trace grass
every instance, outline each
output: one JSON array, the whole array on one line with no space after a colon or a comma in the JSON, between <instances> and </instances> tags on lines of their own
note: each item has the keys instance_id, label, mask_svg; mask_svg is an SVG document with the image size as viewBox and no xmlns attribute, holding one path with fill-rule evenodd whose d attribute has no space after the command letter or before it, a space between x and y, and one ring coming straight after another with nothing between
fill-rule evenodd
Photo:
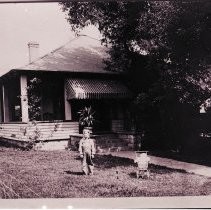
<instances>
[{"instance_id":1,"label":"grass","mask_svg":"<svg viewBox=\"0 0 211 210\"><path fill-rule=\"evenodd\" d=\"M15 149L0 147L0 198L71 198L76 197L80 198L91 197L114 197L147 196L165 196L206 195L211 194L211 179L206 177L186 173L183 171L171 169L154 165L150 165L150 179L136 179L135 174L137 168L133 161L129 159L103 155L96 155L95 161L95 174L92 176L84 176L81 172L81 163L76 152L64 151L23 151Z\"/></svg>"}]
</instances>

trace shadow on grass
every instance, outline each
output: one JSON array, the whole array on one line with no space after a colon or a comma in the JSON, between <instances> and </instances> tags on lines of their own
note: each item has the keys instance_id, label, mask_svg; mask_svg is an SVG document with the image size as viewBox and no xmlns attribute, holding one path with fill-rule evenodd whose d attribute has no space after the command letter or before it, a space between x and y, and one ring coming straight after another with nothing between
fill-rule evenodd
<instances>
[{"instance_id":1,"label":"shadow on grass","mask_svg":"<svg viewBox=\"0 0 211 210\"><path fill-rule=\"evenodd\" d=\"M130 175L129 176L132 178L136 178L137 180L136 172L132 172L128 174Z\"/></svg>"},{"instance_id":2,"label":"shadow on grass","mask_svg":"<svg viewBox=\"0 0 211 210\"><path fill-rule=\"evenodd\" d=\"M155 179L156 174L157 175L160 175L171 174L176 172L181 173L188 173L184 170L176 169L169 168L164 166L160 166L152 164L150 164L148 169L149 171L150 176L151 177L147 178L144 176L143 180L146 179L151 180ZM132 179L133 178L137 179L136 172L138 169L138 167L137 167L134 172L129 173L129 175Z\"/></svg>"},{"instance_id":3,"label":"shadow on grass","mask_svg":"<svg viewBox=\"0 0 211 210\"><path fill-rule=\"evenodd\" d=\"M175 169L164 166L154 165L155 164L150 164L149 169L151 173L160 174L166 174L178 172L179 173L187 173L185 170L181 169Z\"/></svg>"},{"instance_id":4,"label":"shadow on grass","mask_svg":"<svg viewBox=\"0 0 211 210\"><path fill-rule=\"evenodd\" d=\"M127 167L131 166L136 168L137 170L138 168L137 164L135 164L133 160L128 158L118 157L110 155L96 155L95 160L94 158L94 163L97 168L106 168L108 169L114 167L123 166ZM166 174L178 172L179 173L187 173L185 170L169 168L168 167L151 164L149 164L149 169L151 173L158 174Z\"/></svg>"},{"instance_id":5,"label":"shadow on grass","mask_svg":"<svg viewBox=\"0 0 211 210\"><path fill-rule=\"evenodd\" d=\"M138 177L140 178L137 178L136 172L133 172L129 173L130 178L142 180L153 180L154 179L154 175L153 177L151 173L149 177L145 176L147 175L143 173L141 178L141 176Z\"/></svg>"},{"instance_id":6,"label":"shadow on grass","mask_svg":"<svg viewBox=\"0 0 211 210\"><path fill-rule=\"evenodd\" d=\"M73 159L77 160L81 160L83 159L79 156L77 156Z\"/></svg>"},{"instance_id":7,"label":"shadow on grass","mask_svg":"<svg viewBox=\"0 0 211 210\"><path fill-rule=\"evenodd\" d=\"M134 161L131 159L127 158L117 157L110 155L96 155L94 159L93 160L94 164L99 168L107 168L107 169L120 166L135 166Z\"/></svg>"},{"instance_id":8,"label":"shadow on grass","mask_svg":"<svg viewBox=\"0 0 211 210\"><path fill-rule=\"evenodd\" d=\"M77 175L83 175L83 172L79 172L71 171L65 171L66 174Z\"/></svg>"}]
</instances>

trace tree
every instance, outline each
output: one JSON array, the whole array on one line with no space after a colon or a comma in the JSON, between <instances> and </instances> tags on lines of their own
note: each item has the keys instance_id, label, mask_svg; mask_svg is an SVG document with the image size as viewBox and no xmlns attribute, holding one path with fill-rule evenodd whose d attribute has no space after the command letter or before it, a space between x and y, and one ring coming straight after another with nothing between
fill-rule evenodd
<instances>
[{"instance_id":1,"label":"tree","mask_svg":"<svg viewBox=\"0 0 211 210\"><path fill-rule=\"evenodd\" d=\"M67 2L63 3L63 10L67 12L67 19L71 25L73 30L77 33L84 27L90 24L96 25L99 29L103 36L102 42L111 48L109 48L110 59L105 61L107 65L107 70L114 71L121 71L127 74L131 87L136 91L137 95L134 105L140 114L144 125L151 129L155 127L162 133L162 137L167 136L166 138L171 139L176 137L171 133L177 134L176 138L182 138L187 131L188 127L181 124L187 124L188 113L182 112L178 111L188 106L192 109L197 110L204 100L208 98L210 93L208 88L207 81L209 74L207 70L207 65L210 58L211 44L210 40L211 34L211 2L207 1L200 2L184 1L115 1L103 2L99 2ZM174 131L170 133L169 124ZM152 122L158 122L155 126ZM181 123L178 126L178 119Z\"/></svg>"}]
</instances>

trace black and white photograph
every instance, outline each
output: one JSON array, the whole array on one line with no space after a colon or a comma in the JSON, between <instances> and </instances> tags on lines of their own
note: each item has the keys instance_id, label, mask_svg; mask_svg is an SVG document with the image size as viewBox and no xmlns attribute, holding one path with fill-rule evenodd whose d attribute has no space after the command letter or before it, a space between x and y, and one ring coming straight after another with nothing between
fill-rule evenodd
<instances>
[{"instance_id":1,"label":"black and white photograph","mask_svg":"<svg viewBox=\"0 0 211 210\"><path fill-rule=\"evenodd\" d=\"M16 201L23 200L35 202L41 200L50 199L49 203L39 208L53 207L62 199L66 202L64 208L133 208L168 207L183 208L183 202L191 208L198 207L197 198L202 206L208 208L211 202L211 0L197 1L145 1L75 1L71 0L55 1L0 1L0 203L9 200ZM182 199L174 203L168 202L170 198ZM143 199L152 199L146 206ZM155 203L157 198L161 206ZM68 199L73 199L71 204Z\"/></svg>"}]
</instances>

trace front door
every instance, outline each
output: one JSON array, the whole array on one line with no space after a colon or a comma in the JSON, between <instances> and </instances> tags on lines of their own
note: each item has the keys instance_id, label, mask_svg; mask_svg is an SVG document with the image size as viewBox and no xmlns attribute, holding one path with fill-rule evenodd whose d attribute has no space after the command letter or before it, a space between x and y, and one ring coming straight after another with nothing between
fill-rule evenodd
<instances>
[{"instance_id":1,"label":"front door","mask_svg":"<svg viewBox=\"0 0 211 210\"><path fill-rule=\"evenodd\" d=\"M111 110L109 102L106 100L102 99L96 100L98 99L93 100L81 99L75 99L70 101L71 105L72 113L72 118L74 121L78 121L79 120L79 116L78 112L86 106L87 107L91 106L92 108L95 112L95 119L96 119L93 127L93 131L96 133L105 132L111 131ZM79 128L80 132L82 128Z\"/></svg>"}]
</instances>

